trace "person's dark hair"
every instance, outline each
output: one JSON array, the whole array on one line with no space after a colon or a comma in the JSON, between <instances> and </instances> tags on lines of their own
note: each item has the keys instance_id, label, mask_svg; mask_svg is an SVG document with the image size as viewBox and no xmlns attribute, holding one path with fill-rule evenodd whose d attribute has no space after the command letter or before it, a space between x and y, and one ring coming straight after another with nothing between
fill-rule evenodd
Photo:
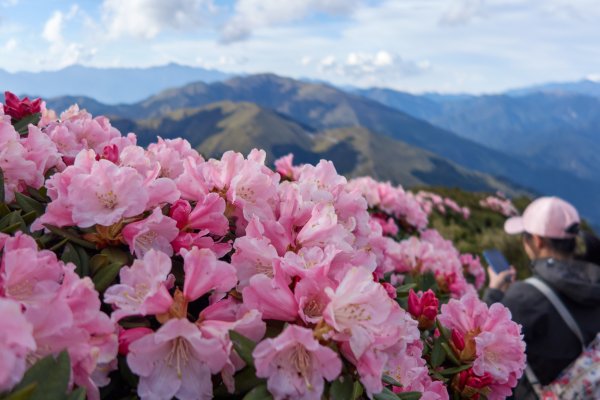
<instances>
[{"instance_id":1,"label":"person's dark hair","mask_svg":"<svg viewBox=\"0 0 600 400\"><path fill-rule=\"evenodd\" d=\"M585 245L585 253L577 258L579 259L599 265L600 265L600 239L594 233L590 232L582 231L581 235Z\"/></svg>"},{"instance_id":2,"label":"person's dark hair","mask_svg":"<svg viewBox=\"0 0 600 400\"><path fill-rule=\"evenodd\" d=\"M562 239L558 239L541 237L541 238L545 245L547 247L551 250L564 256L568 257L572 256L575 252L576 248L576 238ZM523 236L526 241L531 242L532 235L524 231Z\"/></svg>"}]
</instances>

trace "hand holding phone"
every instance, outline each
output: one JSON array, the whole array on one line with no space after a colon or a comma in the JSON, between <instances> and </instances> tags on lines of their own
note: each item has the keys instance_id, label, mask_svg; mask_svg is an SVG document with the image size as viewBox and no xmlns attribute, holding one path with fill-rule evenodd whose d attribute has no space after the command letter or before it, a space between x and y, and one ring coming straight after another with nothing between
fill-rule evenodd
<instances>
[{"instance_id":1,"label":"hand holding phone","mask_svg":"<svg viewBox=\"0 0 600 400\"><path fill-rule=\"evenodd\" d=\"M495 289L506 291L515 278L517 272L510 265L506 259L500 251L496 249L488 249L483 252L483 255L489 265L488 269L489 279L489 287Z\"/></svg>"},{"instance_id":2,"label":"hand holding phone","mask_svg":"<svg viewBox=\"0 0 600 400\"><path fill-rule=\"evenodd\" d=\"M497 249L488 249L483 252L483 255L487 263L493 268L496 273L499 273L506 270L510 268L510 265L502 253Z\"/></svg>"}]
</instances>

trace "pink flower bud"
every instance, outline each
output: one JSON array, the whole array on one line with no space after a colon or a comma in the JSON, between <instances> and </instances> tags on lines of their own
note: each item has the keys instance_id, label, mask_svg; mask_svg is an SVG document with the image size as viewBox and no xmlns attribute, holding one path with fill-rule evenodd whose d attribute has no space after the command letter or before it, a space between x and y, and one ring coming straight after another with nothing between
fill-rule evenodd
<instances>
[{"instance_id":1,"label":"pink flower bud","mask_svg":"<svg viewBox=\"0 0 600 400\"><path fill-rule=\"evenodd\" d=\"M182 229L187 225L189 216L192 210L192 208L189 202L185 200L178 200L171 206L169 216L173 219L177 221L177 228Z\"/></svg>"},{"instance_id":2,"label":"pink flower bud","mask_svg":"<svg viewBox=\"0 0 600 400\"><path fill-rule=\"evenodd\" d=\"M111 144L113 145L108 145L103 148L103 153L102 155L98 154L96 157L96 160L105 159L112 162L116 164L119 160L119 150L116 144Z\"/></svg>"},{"instance_id":3,"label":"pink flower bud","mask_svg":"<svg viewBox=\"0 0 600 400\"><path fill-rule=\"evenodd\" d=\"M412 288L411 290L410 288L408 299L408 310L411 315L416 319L417 319L421 316L422 310L421 306L421 302L419 298Z\"/></svg>"},{"instance_id":4,"label":"pink flower bud","mask_svg":"<svg viewBox=\"0 0 600 400\"><path fill-rule=\"evenodd\" d=\"M32 101L31 102L27 96L21 101L17 96L10 92L6 90L5 95L4 113L11 116L14 121L17 121L29 115L41 112L41 101L40 97Z\"/></svg>"},{"instance_id":5,"label":"pink flower bud","mask_svg":"<svg viewBox=\"0 0 600 400\"><path fill-rule=\"evenodd\" d=\"M391 299L395 299L397 296L396 288L394 286L387 282L380 283L384 288Z\"/></svg>"},{"instance_id":6,"label":"pink flower bud","mask_svg":"<svg viewBox=\"0 0 600 400\"><path fill-rule=\"evenodd\" d=\"M408 301L408 311L413 317L415 319L419 321L419 329L423 330L430 329L434 325L438 312L439 301L436 297L434 292L430 289L424 293L422 293L420 297L411 289L409 292Z\"/></svg>"},{"instance_id":7,"label":"pink flower bud","mask_svg":"<svg viewBox=\"0 0 600 400\"><path fill-rule=\"evenodd\" d=\"M119 354L123 355L127 355L129 352L129 345L133 342L149 334L153 333L152 329L144 327L137 327L139 328L126 329L120 330L118 340L119 346L118 350Z\"/></svg>"},{"instance_id":8,"label":"pink flower bud","mask_svg":"<svg viewBox=\"0 0 600 400\"><path fill-rule=\"evenodd\" d=\"M461 333L454 329L453 328L451 335L451 339L454 346L459 352L465 349L465 342L464 337Z\"/></svg>"}]
</instances>

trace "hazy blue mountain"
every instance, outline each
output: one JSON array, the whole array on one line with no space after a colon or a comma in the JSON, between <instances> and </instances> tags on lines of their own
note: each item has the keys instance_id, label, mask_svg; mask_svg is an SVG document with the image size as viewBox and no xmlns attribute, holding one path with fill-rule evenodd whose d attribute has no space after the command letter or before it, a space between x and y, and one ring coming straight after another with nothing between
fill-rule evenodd
<instances>
[{"instance_id":1,"label":"hazy blue mountain","mask_svg":"<svg viewBox=\"0 0 600 400\"><path fill-rule=\"evenodd\" d=\"M127 103L139 101L160 91L171 87L184 85L188 83L198 81L212 82L230 78L228 74L215 70L180 65L172 63L163 66L144 68L98 68L75 65L57 71L27 72L10 73L0 69L0 87L3 91L8 90L21 95L27 94L47 98L67 95L76 96L87 96L108 104Z\"/></svg>"},{"instance_id":2,"label":"hazy blue mountain","mask_svg":"<svg viewBox=\"0 0 600 400\"><path fill-rule=\"evenodd\" d=\"M572 173L581 178L600 181L600 176L597 172L600 164L600 98L570 93L538 93L526 94L516 97L505 95L472 96L467 98L436 102L427 97L381 89L372 89L359 92L363 95L452 131L462 136L506 153L518 156L538 166L546 168L556 168Z\"/></svg>"},{"instance_id":3,"label":"hazy blue mountain","mask_svg":"<svg viewBox=\"0 0 600 400\"><path fill-rule=\"evenodd\" d=\"M510 90L504 93L513 96L520 96L538 92L560 94L578 94L591 96L600 98L600 82L596 80L584 79L574 82L570 82L548 83Z\"/></svg>"}]
</instances>

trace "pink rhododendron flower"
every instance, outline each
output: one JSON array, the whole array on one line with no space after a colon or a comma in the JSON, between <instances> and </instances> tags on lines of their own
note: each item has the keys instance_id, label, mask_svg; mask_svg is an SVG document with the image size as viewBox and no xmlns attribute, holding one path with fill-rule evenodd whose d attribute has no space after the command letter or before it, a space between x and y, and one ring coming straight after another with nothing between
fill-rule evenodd
<instances>
[{"instance_id":1,"label":"pink rhododendron flower","mask_svg":"<svg viewBox=\"0 0 600 400\"><path fill-rule=\"evenodd\" d=\"M151 249L158 250L170 256L173 254L173 249L170 243L178 236L179 232L176 221L162 214L161 208L156 207L148 218L129 224L123 229L122 234L125 241L129 246L131 253L135 253L137 257L143 257Z\"/></svg>"},{"instance_id":2,"label":"pink rhododendron flower","mask_svg":"<svg viewBox=\"0 0 600 400\"><path fill-rule=\"evenodd\" d=\"M264 337L266 330L266 325L262 318L260 313L256 310L251 310L241 315L236 315L236 318L231 321L217 320L202 320L198 325L203 334L208 338L217 338L221 343L226 354L228 354L228 360L221 372L221 376L230 393L233 393L235 389L234 373L247 365L233 349L233 345L230 338L229 332L232 330L242 335L255 342L257 342Z\"/></svg>"},{"instance_id":3,"label":"pink rhododendron flower","mask_svg":"<svg viewBox=\"0 0 600 400\"><path fill-rule=\"evenodd\" d=\"M237 282L237 277L235 269L228 263L218 260L214 253L210 250L206 249L198 249L196 247L189 251L183 250L182 253L184 260L185 279L183 293L185 298L189 301L193 301L212 290L216 291L223 294L233 288Z\"/></svg>"},{"instance_id":4,"label":"pink rhododendron flower","mask_svg":"<svg viewBox=\"0 0 600 400\"><path fill-rule=\"evenodd\" d=\"M266 237L256 238L246 236L237 239L234 244L235 253L231 256L231 264L236 268L239 280L238 288L241 290L247 286L251 278L257 274L263 274L269 277L274 277L274 261L278 259L278 255L276 250Z\"/></svg>"},{"instance_id":5,"label":"pink rhododendron flower","mask_svg":"<svg viewBox=\"0 0 600 400\"><path fill-rule=\"evenodd\" d=\"M33 327L22 314L20 304L9 299L0 298L0 319L2 322L0 325L0 392L8 391L17 383L21 380L26 369L26 358L28 354L36 349L36 344L32 335Z\"/></svg>"},{"instance_id":6,"label":"pink rhododendron flower","mask_svg":"<svg viewBox=\"0 0 600 400\"><path fill-rule=\"evenodd\" d=\"M464 270L465 275L470 276L474 281L474 285L477 290L483 288L486 278L486 274L478 256L474 256L468 253L460 255L460 260Z\"/></svg>"},{"instance_id":7,"label":"pink rhododendron flower","mask_svg":"<svg viewBox=\"0 0 600 400\"><path fill-rule=\"evenodd\" d=\"M39 179L39 173L35 162L27 158L27 150L21 141L20 137L10 122L0 118L0 166L4 175L4 181L5 199L2 201L12 202L14 199L14 193L22 191L26 185L34 186Z\"/></svg>"},{"instance_id":8,"label":"pink rhododendron flower","mask_svg":"<svg viewBox=\"0 0 600 400\"><path fill-rule=\"evenodd\" d=\"M137 390L139 396L143 399L169 400L174 397L183 400L211 399L213 394L211 375L220 371L227 361L228 357L218 339L205 337L197 326L185 319L170 319L154 333L146 335L130 344L127 362L131 370L141 378Z\"/></svg>"},{"instance_id":9,"label":"pink rhododendron flower","mask_svg":"<svg viewBox=\"0 0 600 400\"><path fill-rule=\"evenodd\" d=\"M225 234L229 228L229 223L227 217L224 215L226 204L222 197L215 193L209 193L197 202L196 206L194 208L189 214L187 219L186 228L197 229L201 230L205 229L216 235L221 236Z\"/></svg>"},{"instance_id":10,"label":"pink rhododendron flower","mask_svg":"<svg viewBox=\"0 0 600 400\"><path fill-rule=\"evenodd\" d=\"M117 222L122 218L136 216L145 210L148 199L148 193L144 190L142 177L134 169L127 167L119 167L105 159L94 163L89 174L82 174L74 176L68 190L68 194L73 206L72 214L74 222L81 227L88 227L96 224L109 226Z\"/></svg>"},{"instance_id":11,"label":"pink rhododendron flower","mask_svg":"<svg viewBox=\"0 0 600 400\"><path fill-rule=\"evenodd\" d=\"M294 296L288 285L283 273L278 273L276 269L274 278L270 278L262 274L257 274L251 278L248 286L243 289L242 293L245 305L252 309L258 309L262 314L264 319L271 319L283 321L294 321L298 315L298 305Z\"/></svg>"},{"instance_id":12,"label":"pink rhododendron flower","mask_svg":"<svg viewBox=\"0 0 600 400\"><path fill-rule=\"evenodd\" d=\"M179 138L165 140L159 137L157 143L152 143L148 146L147 155L150 159L160 164L160 177L175 179L179 177L183 172L183 160L189 156L197 162L203 162L202 157L191 146L187 140Z\"/></svg>"},{"instance_id":13,"label":"pink rhododendron flower","mask_svg":"<svg viewBox=\"0 0 600 400\"><path fill-rule=\"evenodd\" d=\"M80 151L91 149L97 154L102 154L105 146L110 145L113 140L121 140L121 134L117 129L111 126L107 118L102 116L94 118L84 110L80 110L76 104L61 114L59 122L50 123L46 129L46 132L50 138L56 145L61 154L66 158L75 158Z\"/></svg>"},{"instance_id":14,"label":"pink rhododendron flower","mask_svg":"<svg viewBox=\"0 0 600 400\"><path fill-rule=\"evenodd\" d=\"M143 259L136 259L131 267L123 267L120 271L120 283L109 287L104 293L104 301L109 304L113 304L116 309L111 316L112 320L117 321L124 317L132 315L147 315L158 314L166 312L172 304L173 300L166 287L171 267L171 260L165 253L151 249L145 254Z\"/></svg>"},{"instance_id":15,"label":"pink rhododendron flower","mask_svg":"<svg viewBox=\"0 0 600 400\"><path fill-rule=\"evenodd\" d=\"M6 239L0 270L0 296L7 297L23 304L42 304L54 297L59 289L63 280L65 272L64 265L58 261L56 255L49 250L38 251L36 241L31 237L18 232L14 237Z\"/></svg>"},{"instance_id":16,"label":"pink rhododendron flower","mask_svg":"<svg viewBox=\"0 0 600 400\"><path fill-rule=\"evenodd\" d=\"M294 155L291 153L278 159L274 163L276 171L283 177L291 180L295 179L294 173L295 169L293 165L293 159Z\"/></svg>"},{"instance_id":17,"label":"pink rhododendron flower","mask_svg":"<svg viewBox=\"0 0 600 400\"><path fill-rule=\"evenodd\" d=\"M258 377L268 378L267 383L268 388L275 400L294 398L294 399L319 400L322 396L324 385L324 380L333 381L341 373L342 363L337 354L331 349L320 344L314 338L311 330L290 324L280 335L273 339L267 339L259 343L253 352L253 356L255 360L256 372Z\"/></svg>"},{"instance_id":18,"label":"pink rhododendron flower","mask_svg":"<svg viewBox=\"0 0 600 400\"><path fill-rule=\"evenodd\" d=\"M393 309L398 306L387 294L384 288L379 284L373 281L372 273L368 270L363 268L352 268L346 275L335 290L331 288L324 289L331 300L323 314L325 320L335 331L334 339L348 341L354 356L358 359L376 340L377 336L385 334L386 327L385 323Z\"/></svg>"},{"instance_id":19,"label":"pink rhododendron flower","mask_svg":"<svg viewBox=\"0 0 600 400\"><path fill-rule=\"evenodd\" d=\"M446 327L452 330L455 351L461 360L473 361L473 372L480 378L489 380L489 384L494 386L488 397L492 399L500 399L505 397L517 383L523 372L525 363L525 345L522 338L520 326L511 320L511 315L507 308L498 303L494 304L489 308L474 295L470 293L459 300L452 299L448 304L442 305L441 313L438 317L439 321Z\"/></svg>"}]
</instances>

